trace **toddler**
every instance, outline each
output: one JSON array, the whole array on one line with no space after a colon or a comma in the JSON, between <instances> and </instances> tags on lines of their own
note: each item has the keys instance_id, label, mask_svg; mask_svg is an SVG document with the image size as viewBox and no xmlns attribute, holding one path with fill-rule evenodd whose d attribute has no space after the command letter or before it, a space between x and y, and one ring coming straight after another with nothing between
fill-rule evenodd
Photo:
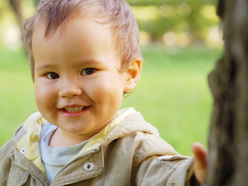
<instances>
[{"instance_id":1,"label":"toddler","mask_svg":"<svg viewBox=\"0 0 248 186\"><path fill-rule=\"evenodd\" d=\"M39 112L33 114L17 129L13 138L0 149L0 186L11 185L55 185L104 185L108 186L113 185L196 185L204 180L206 167L205 152L197 143L193 148L195 159L186 157L179 154L159 136L157 129L145 121L140 113L133 108L119 109L122 102L123 94L133 90L139 81L143 59L138 42L139 30L131 9L124 0L45 0L40 2L35 15L27 20L24 27L24 39L29 56L30 67L35 87L35 98Z\"/></svg>"}]
</instances>

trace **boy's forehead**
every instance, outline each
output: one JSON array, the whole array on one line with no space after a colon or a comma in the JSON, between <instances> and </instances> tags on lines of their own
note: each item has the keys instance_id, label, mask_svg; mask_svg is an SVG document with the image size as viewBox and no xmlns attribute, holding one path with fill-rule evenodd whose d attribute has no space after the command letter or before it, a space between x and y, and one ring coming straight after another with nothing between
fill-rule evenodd
<instances>
[{"instance_id":1,"label":"boy's forehead","mask_svg":"<svg viewBox=\"0 0 248 186\"><path fill-rule=\"evenodd\" d=\"M50 38L48 37L54 35L54 33L59 32L59 35L63 34L66 32L72 30L70 29L72 25L78 25L83 29L89 29L92 24L99 30L109 30L111 35L111 36L109 35L108 37L112 37L112 34L111 24L107 23L102 23L96 19L94 17L94 19L84 15L79 15L77 16L73 16L69 17L61 22L61 23L54 25L50 25L50 23L46 17L42 16L38 16L34 24L33 31L33 36L37 31L41 34L46 38ZM79 24L82 22L84 22L84 24Z\"/></svg>"},{"instance_id":2,"label":"boy's forehead","mask_svg":"<svg viewBox=\"0 0 248 186\"><path fill-rule=\"evenodd\" d=\"M86 52L85 54L94 56L94 54L99 54L99 53L108 55L112 53L113 56L113 53L120 63L119 58L121 57L119 56L115 46L114 37L112 37L112 31L109 25L105 24L98 23L88 18L80 18L82 19L76 18L72 19L65 25L63 24L58 27L57 30L53 30L50 34L46 36L45 33L47 24L44 19L40 18L35 24L33 35L32 44L33 53L36 60L37 58L37 53L40 57L41 52L45 57L47 53L42 51L47 51L47 47L54 46L50 49L57 48L62 49L69 45L72 47L66 49L74 51L80 49L82 53ZM84 46L87 45L87 47Z\"/></svg>"}]
</instances>

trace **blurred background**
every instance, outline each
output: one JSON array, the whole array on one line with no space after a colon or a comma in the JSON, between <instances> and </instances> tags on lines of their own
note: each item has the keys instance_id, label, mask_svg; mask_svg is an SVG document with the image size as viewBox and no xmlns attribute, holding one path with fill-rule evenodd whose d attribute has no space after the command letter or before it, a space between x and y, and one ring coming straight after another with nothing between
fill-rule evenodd
<instances>
[{"instance_id":1,"label":"blurred background","mask_svg":"<svg viewBox=\"0 0 248 186\"><path fill-rule=\"evenodd\" d=\"M208 87L207 76L214 67L215 63L222 55L223 46L221 30L219 20L216 14L216 1L210 0L127 0L131 6L140 28L140 43L144 57L144 65L141 80L138 86L134 92L124 99L122 107L132 106L143 114L144 118L159 129L160 135L180 153L187 155L192 155L191 150L191 146L194 141L198 141L202 143L207 147L208 130L211 116L212 104L212 98ZM30 74L28 64L28 60L22 44L20 26L20 22L29 17L35 12L35 6L38 0L0 0L0 98L0 148L13 135L15 128L19 125L33 112L37 111L34 100L33 85Z\"/></svg>"},{"instance_id":2,"label":"blurred background","mask_svg":"<svg viewBox=\"0 0 248 186\"><path fill-rule=\"evenodd\" d=\"M132 7L134 13L137 21L140 27L141 45L148 45L155 42L158 42L168 46L176 46L184 48L193 45L205 45L211 48L221 48L222 45L218 22L218 18L215 13L216 0L205 0L201 1L197 0L127 0ZM39 0L0 0L0 28L0 45L12 49L17 49L21 47L21 34L18 23L23 21L23 19L30 17L35 11L35 6ZM15 9L19 16L14 15Z\"/></svg>"}]
</instances>

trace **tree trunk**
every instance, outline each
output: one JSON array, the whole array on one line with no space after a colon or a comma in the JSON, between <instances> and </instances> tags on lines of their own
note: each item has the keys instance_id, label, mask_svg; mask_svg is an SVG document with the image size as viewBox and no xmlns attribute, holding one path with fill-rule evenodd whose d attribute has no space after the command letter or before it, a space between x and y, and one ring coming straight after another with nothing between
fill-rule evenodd
<instances>
[{"instance_id":1,"label":"tree trunk","mask_svg":"<svg viewBox=\"0 0 248 186\"><path fill-rule=\"evenodd\" d=\"M217 12L222 20L225 45L225 50L222 58L217 62L214 70L209 76L209 83L212 93L214 99L214 103L210 129L209 144L208 171L208 176L205 185L212 186L224 186L228 185L233 186L248 186L248 81L248 0L219 0L218 8Z\"/></svg>"},{"instance_id":2,"label":"tree trunk","mask_svg":"<svg viewBox=\"0 0 248 186\"><path fill-rule=\"evenodd\" d=\"M19 25L22 25L24 20L23 14L21 8L21 0L9 0L11 6L14 12L17 17Z\"/></svg>"}]
</instances>

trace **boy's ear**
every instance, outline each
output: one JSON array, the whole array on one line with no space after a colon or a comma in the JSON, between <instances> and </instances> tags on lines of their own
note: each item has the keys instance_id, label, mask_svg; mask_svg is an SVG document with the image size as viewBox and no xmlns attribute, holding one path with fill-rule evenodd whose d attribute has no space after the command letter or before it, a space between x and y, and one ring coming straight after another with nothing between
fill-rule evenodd
<instances>
[{"instance_id":1,"label":"boy's ear","mask_svg":"<svg viewBox=\"0 0 248 186\"><path fill-rule=\"evenodd\" d=\"M140 59L136 58L134 59L133 59L125 73L125 80L124 91L126 92L130 91L134 89L138 83L140 78L142 65L142 61Z\"/></svg>"}]
</instances>

